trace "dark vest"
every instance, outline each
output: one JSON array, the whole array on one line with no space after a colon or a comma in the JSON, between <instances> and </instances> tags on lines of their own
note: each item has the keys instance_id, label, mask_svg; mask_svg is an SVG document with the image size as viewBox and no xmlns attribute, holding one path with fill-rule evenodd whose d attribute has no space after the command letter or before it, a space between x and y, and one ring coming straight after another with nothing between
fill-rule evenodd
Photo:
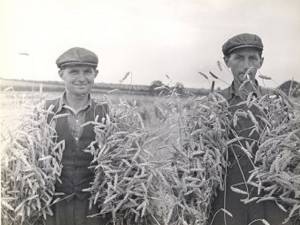
<instances>
[{"instance_id":1,"label":"dark vest","mask_svg":"<svg viewBox=\"0 0 300 225\"><path fill-rule=\"evenodd\" d=\"M93 158L91 154L83 151L90 145L90 143L95 140L94 126L91 124L86 125L83 129L83 131L78 141L77 142L73 136L72 137L67 118L66 116L56 118L53 116L65 113L63 108L59 113L57 111L59 100L58 99L54 100L46 101L46 108L49 108L50 105L54 105L53 111L53 115L48 117L48 123L54 118L56 124L55 128L58 136L58 141L65 140L65 148L63 153L62 162L62 172L60 177L61 183L58 180L56 183L56 192L62 192L66 194L70 194L75 193L79 197L85 197L87 193L83 193L82 189L90 187L90 183L93 179L94 173L89 167ZM99 115L99 118L103 118L108 112L108 106L105 104L94 104L92 103L90 108L86 112L85 122L94 121L96 115Z\"/></svg>"},{"instance_id":2,"label":"dark vest","mask_svg":"<svg viewBox=\"0 0 300 225\"><path fill-rule=\"evenodd\" d=\"M257 219L267 219L270 224L275 225L282 224L283 219L287 217L287 214L280 210L274 202L269 201L258 203L253 202L248 204L245 204L240 201L246 196L232 192L231 187L233 186L242 190L246 191L246 185L245 187L241 171L242 170L246 181L249 177L249 172L253 169L253 165L239 145L233 145L228 152L228 156L229 166L227 167L226 186L226 191L218 190L218 194L213 201L212 206L211 216L210 220L212 220L214 214L217 213L213 221L212 225L216 225L225 224L224 218L226 217L227 225L246 225ZM241 117L238 122L236 127L231 128L241 137L248 138L244 140L239 141L246 149L246 141L251 145L253 142L252 153L254 155L258 148L256 142L259 138L259 133L255 131L251 133L251 128L254 124L249 117L245 118ZM261 115L261 111L255 106L249 108L244 104L240 104L243 100L237 96L231 96L230 89L229 88L220 93L229 102L229 111L233 114L238 110L247 110L251 111L256 120L260 123L259 115ZM248 185L251 199L251 197L257 196L257 190L255 187ZM233 217L230 217L219 209L223 209L226 202L226 210L232 213Z\"/></svg>"}]
</instances>

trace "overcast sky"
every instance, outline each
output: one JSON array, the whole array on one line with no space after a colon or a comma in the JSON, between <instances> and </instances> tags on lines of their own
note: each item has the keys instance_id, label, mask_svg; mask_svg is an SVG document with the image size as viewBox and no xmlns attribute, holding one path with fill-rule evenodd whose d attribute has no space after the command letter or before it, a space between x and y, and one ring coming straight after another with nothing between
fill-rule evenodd
<instances>
[{"instance_id":1,"label":"overcast sky","mask_svg":"<svg viewBox=\"0 0 300 225\"><path fill-rule=\"evenodd\" d=\"M0 59L0 77L7 78L42 80L59 80L55 63L56 58L67 49L76 46L88 48L99 55L99 75L95 82L117 83L127 71L132 71L132 83L137 84L149 84L154 80L160 80L167 83L169 79L164 75L168 74L174 82L180 82L189 87L208 87L208 82L199 75L199 71L206 73L211 70L228 82L232 82L232 77L228 71L219 71L216 61L222 61L221 47L226 40L235 34L247 32L258 34L263 40L265 47L264 53L265 61L260 72L274 79L266 85L271 86L279 84L288 79L300 80L299 64L300 60L300 0L294 0L121 0L2 0L0 4L0 15L1 31L0 44L1 48ZM227 86L221 82L217 82L217 86ZM125 83L131 83L129 78Z\"/></svg>"}]
</instances>

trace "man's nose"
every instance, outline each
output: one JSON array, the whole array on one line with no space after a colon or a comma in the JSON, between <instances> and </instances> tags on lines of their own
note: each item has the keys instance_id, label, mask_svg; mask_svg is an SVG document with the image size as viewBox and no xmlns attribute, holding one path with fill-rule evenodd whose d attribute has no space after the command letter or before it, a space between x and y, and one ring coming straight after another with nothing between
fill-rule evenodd
<instances>
[{"instance_id":1,"label":"man's nose","mask_svg":"<svg viewBox=\"0 0 300 225\"><path fill-rule=\"evenodd\" d=\"M85 76L84 72L80 72L78 75L78 80L83 81L85 80Z\"/></svg>"},{"instance_id":2,"label":"man's nose","mask_svg":"<svg viewBox=\"0 0 300 225\"><path fill-rule=\"evenodd\" d=\"M245 59L243 63L243 66L245 70L248 70L251 66L250 61L247 59Z\"/></svg>"}]
</instances>

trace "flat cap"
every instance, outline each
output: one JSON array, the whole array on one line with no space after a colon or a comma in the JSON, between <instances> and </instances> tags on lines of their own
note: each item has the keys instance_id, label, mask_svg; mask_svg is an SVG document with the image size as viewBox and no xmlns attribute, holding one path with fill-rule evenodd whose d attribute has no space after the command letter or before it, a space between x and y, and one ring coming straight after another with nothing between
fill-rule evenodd
<instances>
[{"instance_id":1,"label":"flat cap","mask_svg":"<svg viewBox=\"0 0 300 225\"><path fill-rule=\"evenodd\" d=\"M58 68L61 68L66 66L75 65L87 65L97 67L98 63L98 58L96 54L89 50L83 48L77 47L73 47L65 52L61 55L60 55L56 61Z\"/></svg>"},{"instance_id":2,"label":"flat cap","mask_svg":"<svg viewBox=\"0 0 300 225\"><path fill-rule=\"evenodd\" d=\"M247 33L243 33L235 36L226 41L223 45L222 48L223 53L225 56L228 55L234 51L234 50L242 48L255 48L261 50L263 50L263 45L262 41L260 37L254 34Z\"/></svg>"}]
</instances>

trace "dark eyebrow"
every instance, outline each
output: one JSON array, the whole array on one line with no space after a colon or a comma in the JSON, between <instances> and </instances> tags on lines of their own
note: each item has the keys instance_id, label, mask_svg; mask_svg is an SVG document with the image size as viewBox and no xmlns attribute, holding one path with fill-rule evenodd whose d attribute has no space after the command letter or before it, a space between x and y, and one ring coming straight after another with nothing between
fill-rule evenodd
<instances>
[{"instance_id":1,"label":"dark eyebrow","mask_svg":"<svg viewBox=\"0 0 300 225\"><path fill-rule=\"evenodd\" d=\"M91 68L88 68L84 69L84 72L89 72L87 73L93 72L93 69Z\"/></svg>"},{"instance_id":2,"label":"dark eyebrow","mask_svg":"<svg viewBox=\"0 0 300 225\"><path fill-rule=\"evenodd\" d=\"M238 57L245 57L243 55L236 53L235 56Z\"/></svg>"}]
</instances>

